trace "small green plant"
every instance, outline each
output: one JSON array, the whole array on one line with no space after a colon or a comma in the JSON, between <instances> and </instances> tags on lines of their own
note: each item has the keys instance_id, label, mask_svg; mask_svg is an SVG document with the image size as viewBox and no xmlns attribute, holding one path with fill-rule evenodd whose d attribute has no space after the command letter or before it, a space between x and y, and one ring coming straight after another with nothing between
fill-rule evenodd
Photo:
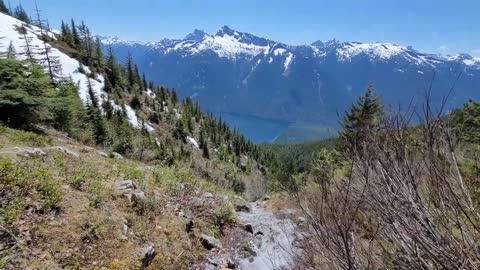
<instances>
[{"instance_id":1,"label":"small green plant","mask_svg":"<svg viewBox=\"0 0 480 270\"><path fill-rule=\"evenodd\" d=\"M120 163L119 169L120 173L122 173L125 179L140 180L144 178L144 172L138 169L138 168L135 164L125 163Z\"/></svg>"},{"instance_id":2,"label":"small green plant","mask_svg":"<svg viewBox=\"0 0 480 270\"><path fill-rule=\"evenodd\" d=\"M214 223L217 227L221 228L227 224L231 224L236 223L237 219L237 217L233 208L230 204L222 204L221 206L217 208L214 212Z\"/></svg>"},{"instance_id":3,"label":"small green plant","mask_svg":"<svg viewBox=\"0 0 480 270\"><path fill-rule=\"evenodd\" d=\"M41 203L42 209L49 210L50 210L56 207L63 199L60 183L49 180L46 180L48 181L43 181L39 183L37 188L41 197Z\"/></svg>"},{"instance_id":4,"label":"small green plant","mask_svg":"<svg viewBox=\"0 0 480 270\"><path fill-rule=\"evenodd\" d=\"M16 198L12 200L12 201L5 205L4 209L0 212L1 213L0 218L0 224L5 223L12 223L18 219L23 212L25 205L25 200L22 198Z\"/></svg>"}]
</instances>

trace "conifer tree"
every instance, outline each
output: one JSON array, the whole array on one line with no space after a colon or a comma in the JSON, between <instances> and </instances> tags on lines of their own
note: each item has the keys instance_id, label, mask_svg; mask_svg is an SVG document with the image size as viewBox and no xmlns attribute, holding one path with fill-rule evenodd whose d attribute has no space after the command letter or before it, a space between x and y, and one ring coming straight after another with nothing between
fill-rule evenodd
<instances>
[{"instance_id":1,"label":"conifer tree","mask_svg":"<svg viewBox=\"0 0 480 270\"><path fill-rule=\"evenodd\" d=\"M145 92L148 88L148 86L146 78L145 73L143 73L142 80L143 85L143 89Z\"/></svg>"},{"instance_id":2,"label":"conifer tree","mask_svg":"<svg viewBox=\"0 0 480 270\"><path fill-rule=\"evenodd\" d=\"M383 115L383 107L380 99L376 94L373 85L369 83L364 95L359 98L352 106L349 112L346 113L342 122L342 126L341 137L346 145L346 147L352 150L360 145L365 138L366 134L374 129L380 122Z\"/></svg>"},{"instance_id":3,"label":"conifer tree","mask_svg":"<svg viewBox=\"0 0 480 270\"><path fill-rule=\"evenodd\" d=\"M4 2L4 0L0 0L0 13L4 13L5 14L10 15L10 11L7 7Z\"/></svg>"},{"instance_id":4,"label":"conifer tree","mask_svg":"<svg viewBox=\"0 0 480 270\"><path fill-rule=\"evenodd\" d=\"M13 12L14 17L28 24L31 24L31 20L28 14L27 13L24 9L22 5L21 4L17 6Z\"/></svg>"},{"instance_id":5,"label":"conifer tree","mask_svg":"<svg viewBox=\"0 0 480 270\"><path fill-rule=\"evenodd\" d=\"M120 82L121 78L120 71L117 64L114 53L113 54L113 50L110 46L106 62L106 72L108 80L113 90L120 86Z\"/></svg>"},{"instance_id":6,"label":"conifer tree","mask_svg":"<svg viewBox=\"0 0 480 270\"><path fill-rule=\"evenodd\" d=\"M140 75L139 70L137 64L134 64L135 83L139 86L141 90L144 90L146 89L143 89L143 85Z\"/></svg>"},{"instance_id":7,"label":"conifer tree","mask_svg":"<svg viewBox=\"0 0 480 270\"><path fill-rule=\"evenodd\" d=\"M93 91L91 83L89 78L88 80L88 84L89 102L87 102L87 110L88 116L93 128L94 138L96 144L101 144L105 142L106 138L106 133L105 124L100 110L98 106L98 100Z\"/></svg>"},{"instance_id":8,"label":"conifer tree","mask_svg":"<svg viewBox=\"0 0 480 270\"><path fill-rule=\"evenodd\" d=\"M36 15L34 22L33 20L33 24L40 28L42 30L48 29L47 28L47 24L48 24L46 20L43 20L40 13L41 13L41 11L38 6L36 0L35 3L35 17ZM43 30L42 33L41 33L43 36Z\"/></svg>"},{"instance_id":9,"label":"conifer tree","mask_svg":"<svg viewBox=\"0 0 480 270\"><path fill-rule=\"evenodd\" d=\"M95 41L95 50L94 48L95 61L99 68L102 68L103 66L104 58L103 53L101 47L101 42L99 38L97 37Z\"/></svg>"},{"instance_id":10,"label":"conifer tree","mask_svg":"<svg viewBox=\"0 0 480 270\"><path fill-rule=\"evenodd\" d=\"M6 57L9 59L15 59L16 57L16 51L14 46L13 45L12 41L10 41L9 46L6 53Z\"/></svg>"},{"instance_id":11,"label":"conifer tree","mask_svg":"<svg viewBox=\"0 0 480 270\"><path fill-rule=\"evenodd\" d=\"M125 69L126 69L128 82L130 87L132 87L134 86L136 82L136 78L134 69L134 65L132 56L130 52L128 52L127 57L127 59Z\"/></svg>"},{"instance_id":12,"label":"conifer tree","mask_svg":"<svg viewBox=\"0 0 480 270\"><path fill-rule=\"evenodd\" d=\"M71 25L72 35L73 43L72 45L76 48L80 48L81 44L81 42L77 27L76 26L75 22L72 18L71 21Z\"/></svg>"},{"instance_id":13,"label":"conifer tree","mask_svg":"<svg viewBox=\"0 0 480 270\"><path fill-rule=\"evenodd\" d=\"M19 38L24 41L24 45L20 46L24 49L24 55L26 56L27 60L30 64L31 65L35 63L36 63L36 58L35 60L34 55L36 47L30 44L33 39L33 37L28 37L28 32L26 27L22 25L17 28L17 31L23 36Z\"/></svg>"},{"instance_id":14,"label":"conifer tree","mask_svg":"<svg viewBox=\"0 0 480 270\"><path fill-rule=\"evenodd\" d=\"M63 21L62 20L61 32L64 43L65 42L69 45L73 47L75 46L74 41L74 39L72 31L69 25Z\"/></svg>"}]
</instances>

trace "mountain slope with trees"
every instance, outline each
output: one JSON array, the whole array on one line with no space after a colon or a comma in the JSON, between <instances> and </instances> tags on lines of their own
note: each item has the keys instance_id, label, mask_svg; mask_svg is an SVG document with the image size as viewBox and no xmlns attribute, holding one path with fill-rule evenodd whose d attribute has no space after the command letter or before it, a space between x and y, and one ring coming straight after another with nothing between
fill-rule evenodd
<instances>
[{"instance_id":1,"label":"mountain slope with trees","mask_svg":"<svg viewBox=\"0 0 480 270\"><path fill-rule=\"evenodd\" d=\"M246 200L259 199L267 190L267 182L276 168L273 155L255 145L224 122L203 111L198 103L189 98L180 99L175 91L147 80L130 56L121 64L113 51L103 54L99 43L84 22L64 22L59 33L52 32L39 10L34 20L19 6L13 11L3 9L0 14L0 237L5 240L0 244L0 268L13 269L45 267L49 269L107 267L113 269L184 269L203 264L209 246L205 244L206 239L227 239L227 235L237 235L246 241L252 237L238 221L234 209L248 209ZM233 245L229 252L240 252L240 248Z\"/></svg>"}]
</instances>

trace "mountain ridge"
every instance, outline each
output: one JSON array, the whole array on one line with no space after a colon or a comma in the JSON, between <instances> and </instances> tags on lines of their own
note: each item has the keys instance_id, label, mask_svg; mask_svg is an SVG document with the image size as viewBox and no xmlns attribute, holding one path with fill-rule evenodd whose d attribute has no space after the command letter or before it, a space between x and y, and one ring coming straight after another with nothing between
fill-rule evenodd
<instances>
[{"instance_id":1,"label":"mountain ridge","mask_svg":"<svg viewBox=\"0 0 480 270\"><path fill-rule=\"evenodd\" d=\"M469 60L464 64L471 65L480 65L480 58L477 58L467 53L449 54L430 53L420 52L410 45L402 45L395 43L378 41L374 42L350 41L342 41L335 39L325 41L317 40L310 43L293 45L248 33L235 30L224 24L215 34L211 34L199 29L194 29L192 33L187 34L183 39L168 38L164 38L159 41L138 41L122 39L116 36L99 36L103 44L108 45L115 45L119 44L148 46L154 49L158 49L158 44L179 43L189 41L201 42L206 38L229 36L237 38L238 42L246 44L251 44L263 46L269 45L273 47L279 45L287 48L312 47L310 48L321 49L325 51L335 49L347 49L347 51L359 51L363 52L367 51L374 52L378 52L382 50L400 51L420 54L447 61L458 60Z\"/></svg>"},{"instance_id":2,"label":"mountain ridge","mask_svg":"<svg viewBox=\"0 0 480 270\"><path fill-rule=\"evenodd\" d=\"M455 109L471 98L480 97L476 87L480 84L480 60L466 54L450 56L420 52L411 47L385 42L367 43L332 40L324 42L319 40L306 45L291 45L231 29L225 26L212 35L198 29L183 39L164 39L158 42L138 43L125 42L118 39L104 39L104 49L112 48L123 60L130 53L139 65L140 70L157 83L170 85L176 89L181 97L194 97L207 111L230 113L286 121L296 124L301 123L318 128L334 129L338 127L338 114L343 112L364 90L371 81L386 103L393 106L408 105L411 100L422 98L432 84L431 98L433 103L439 105L450 90L453 82L457 81L454 93L447 104L448 110ZM323 137L315 135L307 140ZM271 138L279 137L280 134L273 134Z\"/></svg>"}]
</instances>

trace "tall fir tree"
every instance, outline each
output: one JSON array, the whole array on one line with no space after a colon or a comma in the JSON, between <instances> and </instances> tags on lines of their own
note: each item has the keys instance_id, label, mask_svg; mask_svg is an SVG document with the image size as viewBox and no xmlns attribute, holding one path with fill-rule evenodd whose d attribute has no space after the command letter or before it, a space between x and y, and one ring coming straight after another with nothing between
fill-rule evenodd
<instances>
[{"instance_id":1,"label":"tall fir tree","mask_svg":"<svg viewBox=\"0 0 480 270\"><path fill-rule=\"evenodd\" d=\"M75 48L79 49L81 46L81 41L76 24L74 20L72 18L71 20L71 26L72 34L73 44L72 44Z\"/></svg>"},{"instance_id":2,"label":"tall fir tree","mask_svg":"<svg viewBox=\"0 0 480 270\"><path fill-rule=\"evenodd\" d=\"M4 2L4 0L0 0L0 13L4 13L5 14L10 15L10 11L7 7Z\"/></svg>"},{"instance_id":3,"label":"tall fir tree","mask_svg":"<svg viewBox=\"0 0 480 270\"><path fill-rule=\"evenodd\" d=\"M6 58L11 59L15 59L16 57L16 50L14 46L12 41L10 41L9 46L6 53Z\"/></svg>"},{"instance_id":4,"label":"tall fir tree","mask_svg":"<svg viewBox=\"0 0 480 270\"><path fill-rule=\"evenodd\" d=\"M382 102L375 92L373 85L369 84L365 92L351 107L350 111L346 112L346 113L341 124L342 129L340 134L346 148L352 150L359 146L365 139L367 134L370 132L374 132L374 130L380 123L384 114Z\"/></svg>"},{"instance_id":5,"label":"tall fir tree","mask_svg":"<svg viewBox=\"0 0 480 270\"><path fill-rule=\"evenodd\" d=\"M28 14L25 10L21 4L20 4L14 9L13 13L14 17L28 24L31 24L31 20Z\"/></svg>"}]
</instances>

